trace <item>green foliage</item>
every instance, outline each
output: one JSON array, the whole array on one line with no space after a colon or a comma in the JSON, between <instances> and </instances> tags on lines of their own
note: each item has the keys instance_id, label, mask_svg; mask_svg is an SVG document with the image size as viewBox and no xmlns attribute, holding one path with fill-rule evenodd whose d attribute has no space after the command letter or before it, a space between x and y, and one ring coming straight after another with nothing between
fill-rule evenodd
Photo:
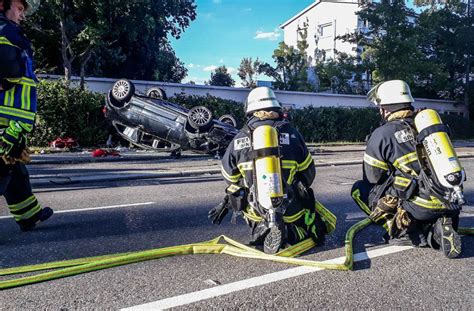
<instances>
[{"instance_id":1,"label":"green foliage","mask_svg":"<svg viewBox=\"0 0 474 311\"><path fill-rule=\"evenodd\" d=\"M405 80L408 84L413 84L414 79L421 64L422 54L418 51L415 36L415 27L408 21L408 16L414 16L414 11L406 7L405 0L381 0L380 2L364 1L362 4L362 9L357 13L362 20L367 20L370 27L363 32L357 32L348 36L343 36L344 40L357 43L364 48L361 56L368 66L374 67L373 80L374 83L387 80L396 79Z\"/></svg>"},{"instance_id":2,"label":"green foliage","mask_svg":"<svg viewBox=\"0 0 474 311\"><path fill-rule=\"evenodd\" d=\"M283 42L280 42L278 48L275 49L272 57L276 64L276 68L267 63L260 64L259 72L274 79L273 87L280 90L299 91L313 91L314 87L308 82L308 77L309 59L306 53L306 50L308 46L307 39L307 23L305 23L303 27L298 30L299 39L298 37L297 47L289 46Z\"/></svg>"},{"instance_id":3,"label":"green foliage","mask_svg":"<svg viewBox=\"0 0 474 311\"><path fill-rule=\"evenodd\" d=\"M64 81L50 81L42 80L38 87L38 112L36 126L34 133L30 138L30 144L36 146L45 146L50 142L59 137L71 137L77 139L80 145L84 147L89 146L96 146L106 141L107 135L107 124L102 113L102 107L104 103L104 95L90 92L79 88L66 88Z\"/></svg>"},{"instance_id":4,"label":"green foliage","mask_svg":"<svg viewBox=\"0 0 474 311\"><path fill-rule=\"evenodd\" d=\"M208 82L209 85L216 86L225 86L229 87L234 86L235 82L228 71L225 65L216 68L211 74L211 78Z\"/></svg>"},{"instance_id":5,"label":"green foliage","mask_svg":"<svg viewBox=\"0 0 474 311\"><path fill-rule=\"evenodd\" d=\"M292 123L301 133L307 142L351 141L365 141L366 136L380 124L380 117L377 109L371 108L360 109L354 108L320 107L308 106L301 109L293 110L292 113L293 118Z\"/></svg>"},{"instance_id":6,"label":"green foliage","mask_svg":"<svg viewBox=\"0 0 474 311\"><path fill-rule=\"evenodd\" d=\"M81 0L43 0L40 8L28 23L28 32L33 42L40 71L61 74L82 74L110 77L123 77L147 80L158 79L169 82L179 82L186 76L187 71L183 64L176 56L169 42L169 37L179 38L182 33L196 17L196 6L193 0L178 1L174 0L143 0L139 1L111 0L93 2Z\"/></svg>"},{"instance_id":7,"label":"green foliage","mask_svg":"<svg viewBox=\"0 0 474 311\"><path fill-rule=\"evenodd\" d=\"M362 65L358 64L356 58L345 53L336 53L336 58L323 62L316 62L315 71L319 80L319 91L325 91L329 90L333 93L342 94L364 94L368 91L364 88L362 80L362 75L364 68Z\"/></svg>"},{"instance_id":8,"label":"green foliage","mask_svg":"<svg viewBox=\"0 0 474 311\"><path fill-rule=\"evenodd\" d=\"M258 58L254 61L250 58L243 58L238 69L238 75L241 79L242 81L242 85L247 88L254 88L257 86L256 83L256 76L259 72L259 67L260 69L261 62Z\"/></svg>"},{"instance_id":9,"label":"green foliage","mask_svg":"<svg viewBox=\"0 0 474 311\"><path fill-rule=\"evenodd\" d=\"M452 115L441 115L441 119L442 119L444 123L448 125L451 133L451 139L474 139L474 121L465 119L458 116Z\"/></svg>"},{"instance_id":10,"label":"green foliage","mask_svg":"<svg viewBox=\"0 0 474 311\"><path fill-rule=\"evenodd\" d=\"M235 118L237 122L240 127L245 123L245 115L244 110L243 103L212 96L211 95L203 96L192 95L190 96L182 93L170 99L171 102L177 103L189 109L196 106L204 106L208 108L212 111L214 118L216 119L223 115L227 114L231 114Z\"/></svg>"},{"instance_id":11,"label":"green foliage","mask_svg":"<svg viewBox=\"0 0 474 311\"><path fill-rule=\"evenodd\" d=\"M415 15L412 9L408 8L405 0L388 0L374 1L364 0L361 4L361 10L356 14L369 28L362 28L355 32L338 38L356 44L362 48L360 58L362 67L371 75L372 83L393 79L402 79L409 83L415 97L454 99L468 103L469 97L464 95L470 93L466 80L469 75L473 73L472 63L474 47L474 14L469 14L465 1L416 0L415 4L423 7L422 13Z\"/></svg>"}]
</instances>

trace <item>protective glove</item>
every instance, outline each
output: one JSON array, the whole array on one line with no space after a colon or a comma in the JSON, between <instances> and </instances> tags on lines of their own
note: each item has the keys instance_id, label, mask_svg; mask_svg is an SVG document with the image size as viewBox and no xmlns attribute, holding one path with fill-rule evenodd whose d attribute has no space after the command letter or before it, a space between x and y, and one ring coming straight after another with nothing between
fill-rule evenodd
<instances>
[{"instance_id":1,"label":"protective glove","mask_svg":"<svg viewBox=\"0 0 474 311\"><path fill-rule=\"evenodd\" d=\"M18 159L22 157L23 152L26 148L26 137L24 133L24 130L17 121L9 121L9 127L5 129L3 134L0 137L0 154L14 159Z\"/></svg>"},{"instance_id":2,"label":"protective glove","mask_svg":"<svg viewBox=\"0 0 474 311\"><path fill-rule=\"evenodd\" d=\"M389 195L386 195L378 200L376 205L371 213L369 217L373 222L381 224L385 223L386 219L391 219L396 212L397 212L398 200L397 198Z\"/></svg>"},{"instance_id":3,"label":"protective glove","mask_svg":"<svg viewBox=\"0 0 474 311\"><path fill-rule=\"evenodd\" d=\"M27 164L31 162L31 157L30 155L31 151L27 148L25 149L24 149L20 157L21 158L13 158L6 155L4 155L0 158L8 165L13 165L19 162L23 164Z\"/></svg>"},{"instance_id":4,"label":"protective glove","mask_svg":"<svg viewBox=\"0 0 474 311\"><path fill-rule=\"evenodd\" d=\"M216 225L220 225L225 216L228 214L230 207L228 203L228 197L226 196L223 202L219 204L208 212L208 217L211 221L212 223Z\"/></svg>"},{"instance_id":5,"label":"protective glove","mask_svg":"<svg viewBox=\"0 0 474 311\"><path fill-rule=\"evenodd\" d=\"M390 226L389 234L391 238L398 238L402 236L406 233L412 222L412 221L408 213L403 209L399 207L397 210L396 214L395 214Z\"/></svg>"}]
</instances>

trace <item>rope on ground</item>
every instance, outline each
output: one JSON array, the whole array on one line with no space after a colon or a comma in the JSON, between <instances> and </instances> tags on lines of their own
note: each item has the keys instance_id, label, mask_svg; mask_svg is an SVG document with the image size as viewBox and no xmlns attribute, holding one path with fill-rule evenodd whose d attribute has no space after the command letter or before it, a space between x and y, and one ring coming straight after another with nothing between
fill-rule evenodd
<instances>
[{"instance_id":1,"label":"rope on ground","mask_svg":"<svg viewBox=\"0 0 474 311\"><path fill-rule=\"evenodd\" d=\"M295 265L316 267L324 269L348 271L353 269L353 239L358 232L371 224L371 220L367 218L355 224L347 231L345 239L345 261L341 264L337 264L294 258L315 246L314 240L308 239L289 247L275 255L269 255L233 240L225 236L220 236L212 240L198 243L161 248L150 250L84 258L4 269L0 269L0 276L54 269L59 269L57 270L20 278L0 281L0 290L67 277L93 271L170 256L192 254L226 254L240 257L272 261ZM459 234L473 235L474 228L459 228ZM219 243L222 239L229 244Z\"/></svg>"}]
</instances>

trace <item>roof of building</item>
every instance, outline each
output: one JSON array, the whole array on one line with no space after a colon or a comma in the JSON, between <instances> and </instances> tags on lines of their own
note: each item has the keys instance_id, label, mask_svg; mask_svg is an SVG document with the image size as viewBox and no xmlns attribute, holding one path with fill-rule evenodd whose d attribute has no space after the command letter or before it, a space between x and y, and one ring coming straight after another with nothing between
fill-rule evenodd
<instances>
[{"instance_id":1,"label":"roof of building","mask_svg":"<svg viewBox=\"0 0 474 311\"><path fill-rule=\"evenodd\" d=\"M286 26L306 13L322 2L332 3L345 4L357 4L360 2L357 0L315 0L315 2L311 4L301 11L285 22L279 26L282 29L286 27Z\"/></svg>"},{"instance_id":2,"label":"roof of building","mask_svg":"<svg viewBox=\"0 0 474 311\"><path fill-rule=\"evenodd\" d=\"M308 6L304 9L288 20L284 23L279 26L282 29L295 20L310 10L322 1L320 0L316 0L316 1Z\"/></svg>"}]
</instances>

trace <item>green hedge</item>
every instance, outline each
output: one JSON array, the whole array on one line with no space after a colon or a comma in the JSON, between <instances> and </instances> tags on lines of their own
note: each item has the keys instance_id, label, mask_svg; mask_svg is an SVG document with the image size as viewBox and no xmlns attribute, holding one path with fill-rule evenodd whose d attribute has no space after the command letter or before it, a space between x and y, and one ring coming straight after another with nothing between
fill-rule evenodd
<instances>
[{"instance_id":1,"label":"green hedge","mask_svg":"<svg viewBox=\"0 0 474 311\"><path fill-rule=\"evenodd\" d=\"M344 141L359 142L364 141L367 135L380 124L380 117L377 109L369 108L359 108L315 107L310 106L292 111L293 120L292 123L301 133L307 142L327 142Z\"/></svg>"},{"instance_id":2,"label":"green hedge","mask_svg":"<svg viewBox=\"0 0 474 311\"><path fill-rule=\"evenodd\" d=\"M45 146L51 141L59 137L72 137L78 140L79 144L84 147L103 145L107 137L108 123L104 118L102 112L102 107L104 103L104 95L91 92L77 88L66 89L63 81L42 81L38 88L38 96L39 107L36 130L30 139L30 145L37 146ZM368 134L380 124L380 119L377 109L367 108L307 107L291 111L292 123L302 134L308 142L334 142L338 141L357 142L362 142ZM169 100L179 104L189 109L196 106L206 106L213 112L215 119L225 114L230 114L235 117L239 127L245 124L244 108L242 103L211 96L188 96L184 94L179 94ZM453 139L474 139L474 122L453 115L442 115L443 120L450 126Z\"/></svg>"},{"instance_id":3,"label":"green hedge","mask_svg":"<svg viewBox=\"0 0 474 311\"><path fill-rule=\"evenodd\" d=\"M38 112L35 131L30 138L30 145L35 146L47 146L52 141L59 137L71 137L78 140L81 147L96 146L102 144L106 141L108 124L105 121L102 111L102 107L104 104L104 95L91 92L77 88L66 88L62 80L54 81L42 80L38 87Z\"/></svg>"},{"instance_id":4,"label":"green hedge","mask_svg":"<svg viewBox=\"0 0 474 311\"><path fill-rule=\"evenodd\" d=\"M474 121L463 118L453 115L441 115L443 122L449 126L451 134L451 139L474 139Z\"/></svg>"}]
</instances>

